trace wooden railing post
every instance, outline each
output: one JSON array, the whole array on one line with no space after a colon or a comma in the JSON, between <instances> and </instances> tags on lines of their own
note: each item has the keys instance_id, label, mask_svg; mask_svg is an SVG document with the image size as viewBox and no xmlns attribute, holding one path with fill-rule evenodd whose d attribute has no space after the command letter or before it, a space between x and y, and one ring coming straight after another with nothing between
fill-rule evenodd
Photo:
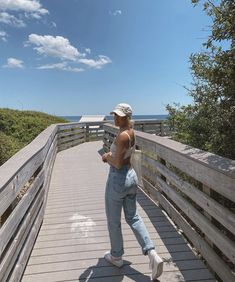
<instances>
[{"instance_id":1,"label":"wooden railing post","mask_svg":"<svg viewBox=\"0 0 235 282\"><path fill-rule=\"evenodd\" d=\"M86 128L85 139L86 142L89 142L89 126L90 125L86 124Z\"/></svg>"},{"instance_id":2,"label":"wooden railing post","mask_svg":"<svg viewBox=\"0 0 235 282\"><path fill-rule=\"evenodd\" d=\"M209 196L211 196L211 189L207 186L203 184L203 189L202 189L205 194ZM204 237L208 244L213 248L214 245L213 244L211 240L205 235L204 236ZM203 212L206 218L207 217L211 222L212 220L212 216L204 210Z\"/></svg>"},{"instance_id":3,"label":"wooden railing post","mask_svg":"<svg viewBox=\"0 0 235 282\"><path fill-rule=\"evenodd\" d=\"M160 123L160 135L163 136L164 136L164 123L162 120Z\"/></svg>"}]
</instances>

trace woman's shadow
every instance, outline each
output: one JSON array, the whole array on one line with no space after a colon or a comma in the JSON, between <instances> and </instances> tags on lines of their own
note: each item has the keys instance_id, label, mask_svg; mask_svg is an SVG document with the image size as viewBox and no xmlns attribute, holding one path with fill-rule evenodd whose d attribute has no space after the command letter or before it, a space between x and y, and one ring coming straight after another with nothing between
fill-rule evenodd
<instances>
[{"instance_id":1,"label":"woman's shadow","mask_svg":"<svg viewBox=\"0 0 235 282\"><path fill-rule=\"evenodd\" d=\"M126 276L133 280L133 281L140 282L148 282L152 281L149 276L143 274L134 268L130 266L131 262L126 260L124 260L124 266L120 268L113 266L107 262L106 262L104 258L99 258L97 264L89 267L80 275L78 279L80 282L89 281L94 281L95 278L98 280L95 280L95 281L99 281L99 277L102 281L122 282L125 276Z\"/></svg>"}]
</instances>

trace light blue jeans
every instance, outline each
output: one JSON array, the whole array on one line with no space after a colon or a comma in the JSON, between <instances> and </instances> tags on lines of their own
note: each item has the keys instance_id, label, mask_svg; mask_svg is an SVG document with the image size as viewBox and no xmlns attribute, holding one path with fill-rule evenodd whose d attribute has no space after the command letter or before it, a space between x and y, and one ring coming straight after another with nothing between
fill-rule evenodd
<instances>
[{"instance_id":1,"label":"light blue jeans","mask_svg":"<svg viewBox=\"0 0 235 282\"><path fill-rule=\"evenodd\" d=\"M125 166L120 169L110 166L110 169L106 186L105 197L105 204L108 228L110 238L111 248L111 255L118 257L122 256L124 254L123 243L123 239L121 227L121 212L123 206L126 221L133 231L142 249L143 254L146 255L149 250L155 248L144 223L139 215L138 215L136 207L137 180L137 176L133 168L129 168L128 166Z\"/></svg>"}]
</instances>

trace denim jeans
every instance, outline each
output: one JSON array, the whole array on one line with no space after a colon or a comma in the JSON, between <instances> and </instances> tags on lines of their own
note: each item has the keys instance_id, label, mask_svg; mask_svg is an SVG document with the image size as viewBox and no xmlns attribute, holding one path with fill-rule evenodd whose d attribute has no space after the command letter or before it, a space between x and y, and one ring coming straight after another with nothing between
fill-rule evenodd
<instances>
[{"instance_id":1,"label":"denim jeans","mask_svg":"<svg viewBox=\"0 0 235 282\"><path fill-rule=\"evenodd\" d=\"M152 243L148 232L142 218L138 215L136 207L137 180L137 176L133 168L129 168L128 166L125 166L120 169L110 166L108 178L106 186L105 197L105 204L108 228L110 238L111 248L111 255L118 257L122 256L124 254L123 243L123 239L121 227L121 212L123 207L124 211L125 219L128 224L131 228L135 235L142 249L143 254L146 255L149 249L154 249L153 241Z\"/></svg>"}]
</instances>

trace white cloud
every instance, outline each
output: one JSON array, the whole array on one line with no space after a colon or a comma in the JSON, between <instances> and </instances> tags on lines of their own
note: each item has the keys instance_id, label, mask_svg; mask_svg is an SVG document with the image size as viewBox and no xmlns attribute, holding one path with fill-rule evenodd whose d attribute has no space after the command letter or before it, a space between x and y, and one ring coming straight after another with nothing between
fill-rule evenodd
<instances>
[{"instance_id":1,"label":"white cloud","mask_svg":"<svg viewBox=\"0 0 235 282\"><path fill-rule=\"evenodd\" d=\"M19 19L14 16L9 14L10 13L4 12L0 12L0 23L2 23L10 25L16 27L24 27L26 26L24 22L20 19Z\"/></svg>"},{"instance_id":2,"label":"white cloud","mask_svg":"<svg viewBox=\"0 0 235 282\"><path fill-rule=\"evenodd\" d=\"M79 67L70 65L71 61L76 64L82 64L90 68L96 69L100 69L107 64L111 62L110 58L103 55L99 55L97 60L89 58L87 58L86 55L91 53L91 50L89 48L85 48L85 54L79 52L77 48L71 45L68 39L61 36L57 36L45 35L44 36L35 34L30 34L26 43L25 46L33 46L33 49L37 51L41 55L49 57L54 57L58 58L63 61L53 64L47 64L39 66L38 69L57 69L65 71L78 72L84 71L84 69Z\"/></svg>"},{"instance_id":3,"label":"white cloud","mask_svg":"<svg viewBox=\"0 0 235 282\"><path fill-rule=\"evenodd\" d=\"M97 60L89 59L83 58L85 59L79 59L79 62L86 65L91 68L100 69L105 65L112 62L107 56L99 55L99 59Z\"/></svg>"},{"instance_id":4,"label":"white cloud","mask_svg":"<svg viewBox=\"0 0 235 282\"><path fill-rule=\"evenodd\" d=\"M23 61L15 58L8 58L7 60L7 64L2 67L6 68L24 68L23 63Z\"/></svg>"},{"instance_id":5,"label":"white cloud","mask_svg":"<svg viewBox=\"0 0 235 282\"><path fill-rule=\"evenodd\" d=\"M91 53L91 49L89 48L85 48L85 52L89 54Z\"/></svg>"},{"instance_id":6,"label":"white cloud","mask_svg":"<svg viewBox=\"0 0 235 282\"><path fill-rule=\"evenodd\" d=\"M0 29L0 40L4 41L5 43L7 40L8 35L5 31L1 31Z\"/></svg>"},{"instance_id":7,"label":"white cloud","mask_svg":"<svg viewBox=\"0 0 235 282\"><path fill-rule=\"evenodd\" d=\"M33 48L39 53L39 54L49 56L56 57L67 60L76 61L78 57L85 56L79 52L76 48L71 45L68 39L61 36L53 36L47 35L43 36L35 34L30 34L28 40L29 38L28 43L37 46Z\"/></svg>"},{"instance_id":8,"label":"white cloud","mask_svg":"<svg viewBox=\"0 0 235 282\"><path fill-rule=\"evenodd\" d=\"M32 18L37 19L41 19L41 17L47 14L49 14L48 10L44 9L38 0L0 0L0 23L2 23L10 25L16 27L25 27L26 25L23 19L30 19ZM13 12L14 14L11 13Z\"/></svg>"},{"instance_id":9,"label":"white cloud","mask_svg":"<svg viewBox=\"0 0 235 282\"><path fill-rule=\"evenodd\" d=\"M7 11L17 11L24 12L30 15L35 18L40 18L41 16L49 13L48 10L44 9L38 0L0 0L0 10Z\"/></svg>"},{"instance_id":10,"label":"white cloud","mask_svg":"<svg viewBox=\"0 0 235 282\"><path fill-rule=\"evenodd\" d=\"M68 66L67 63L63 62L64 63L51 64L43 65L37 68L40 69L56 69L65 71L76 72L80 72L84 71L84 69L75 67Z\"/></svg>"},{"instance_id":11,"label":"white cloud","mask_svg":"<svg viewBox=\"0 0 235 282\"><path fill-rule=\"evenodd\" d=\"M109 11L109 14L115 16L121 15L122 13L122 11L120 10L117 10L113 11Z\"/></svg>"}]
</instances>

